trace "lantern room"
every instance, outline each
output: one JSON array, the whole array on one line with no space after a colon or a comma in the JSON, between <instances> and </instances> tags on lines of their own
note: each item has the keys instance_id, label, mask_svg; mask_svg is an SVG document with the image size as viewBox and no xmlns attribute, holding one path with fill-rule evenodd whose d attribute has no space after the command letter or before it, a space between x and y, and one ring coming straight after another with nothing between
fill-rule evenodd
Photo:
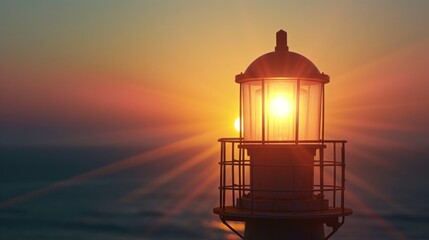
<instances>
[{"instance_id":1,"label":"lantern room","mask_svg":"<svg viewBox=\"0 0 429 240\"><path fill-rule=\"evenodd\" d=\"M320 140L323 121L321 116L323 105L324 84L329 83L329 76L320 72L312 62L302 55L289 51L287 43L287 33L281 29L277 34L275 51L262 55L250 64L246 71L236 76L235 81L240 84L240 102L241 136L245 141L310 140Z\"/></svg>"}]
</instances>

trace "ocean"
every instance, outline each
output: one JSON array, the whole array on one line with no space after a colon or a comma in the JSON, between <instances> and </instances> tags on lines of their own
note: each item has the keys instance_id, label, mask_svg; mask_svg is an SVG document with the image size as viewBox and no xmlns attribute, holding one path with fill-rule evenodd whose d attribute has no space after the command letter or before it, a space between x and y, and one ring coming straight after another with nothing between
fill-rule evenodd
<instances>
[{"instance_id":1,"label":"ocean","mask_svg":"<svg viewBox=\"0 0 429 240\"><path fill-rule=\"evenodd\" d=\"M218 203L217 177L215 181L203 179L207 172L216 169L217 157L202 161L178 173L173 171L196 153L191 150L181 152L175 157L162 157L124 168L120 167L94 173L93 171L118 162L149 150L144 148L108 147L2 147L0 154L0 239L53 239L72 240L101 239L105 240L134 239L239 239L223 226L212 210ZM378 169L367 171L368 177L363 177L370 183L368 188L353 183L353 178L348 181L346 205L354 209L354 214L346 219L345 225L330 239L429 239L427 228L429 224L428 187L426 174L428 164L408 157L406 167L388 168L385 172ZM350 173L355 176L361 174L363 166L353 162L350 156L348 168L357 168ZM133 197L131 193L143 188L144 192ZM242 229L244 225L237 223L235 227ZM165 176L174 175L171 179Z\"/></svg>"}]
</instances>

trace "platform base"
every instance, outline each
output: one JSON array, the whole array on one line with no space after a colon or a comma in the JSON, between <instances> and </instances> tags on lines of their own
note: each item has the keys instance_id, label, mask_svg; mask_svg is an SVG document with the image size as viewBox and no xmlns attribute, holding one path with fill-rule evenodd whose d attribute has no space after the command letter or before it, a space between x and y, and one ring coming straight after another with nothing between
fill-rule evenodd
<instances>
[{"instance_id":1,"label":"platform base","mask_svg":"<svg viewBox=\"0 0 429 240\"><path fill-rule=\"evenodd\" d=\"M323 222L319 221L309 220L280 220L258 219L254 219L246 221L245 225L244 240L250 240L293 239L320 240L324 239L325 235Z\"/></svg>"},{"instance_id":2,"label":"platform base","mask_svg":"<svg viewBox=\"0 0 429 240\"><path fill-rule=\"evenodd\" d=\"M328 210L328 200L324 199L315 199L293 200L287 200L265 199L254 199L252 202L252 199L247 197L242 197L237 200L237 206L241 208L248 209L252 209L262 211L270 211L291 212L314 211Z\"/></svg>"}]
</instances>

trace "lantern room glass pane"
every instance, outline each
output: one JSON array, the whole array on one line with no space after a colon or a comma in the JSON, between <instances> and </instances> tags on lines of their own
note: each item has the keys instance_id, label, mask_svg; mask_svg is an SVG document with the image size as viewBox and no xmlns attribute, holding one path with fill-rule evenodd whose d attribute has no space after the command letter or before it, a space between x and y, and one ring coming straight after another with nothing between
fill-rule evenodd
<instances>
[{"instance_id":1,"label":"lantern room glass pane","mask_svg":"<svg viewBox=\"0 0 429 240\"><path fill-rule=\"evenodd\" d=\"M316 81L300 80L299 86L299 96L297 92L298 79L293 79L287 78L281 79L277 78L273 79L259 80L242 83L242 102L243 136L244 140L250 140L261 141L263 137L262 125L264 124L265 140L269 141L284 140L289 141L296 140L297 113L299 112L299 123L298 140L320 140L321 108L321 95L322 83ZM263 96L264 98L264 123L262 121L262 110ZM297 110L297 98L299 97L299 108ZM262 87L262 82L264 82L264 90Z\"/></svg>"},{"instance_id":2,"label":"lantern room glass pane","mask_svg":"<svg viewBox=\"0 0 429 240\"><path fill-rule=\"evenodd\" d=\"M319 140L320 138L321 102L321 84L323 83L312 81L300 81L300 97L299 104L300 102L299 111L299 140Z\"/></svg>"},{"instance_id":3,"label":"lantern room glass pane","mask_svg":"<svg viewBox=\"0 0 429 240\"><path fill-rule=\"evenodd\" d=\"M261 81L254 81L250 82L243 83L243 121L244 129L243 136L245 140L262 140L262 85Z\"/></svg>"},{"instance_id":4,"label":"lantern room glass pane","mask_svg":"<svg viewBox=\"0 0 429 240\"><path fill-rule=\"evenodd\" d=\"M265 81L265 128L266 140L294 140L295 136L296 120L296 81L292 80L277 80L269 80Z\"/></svg>"}]
</instances>

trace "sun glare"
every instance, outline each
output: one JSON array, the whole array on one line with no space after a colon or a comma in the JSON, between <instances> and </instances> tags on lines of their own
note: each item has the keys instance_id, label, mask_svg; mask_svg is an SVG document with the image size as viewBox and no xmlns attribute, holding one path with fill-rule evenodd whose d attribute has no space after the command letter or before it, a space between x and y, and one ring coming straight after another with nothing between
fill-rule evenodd
<instances>
[{"instance_id":1,"label":"sun glare","mask_svg":"<svg viewBox=\"0 0 429 240\"><path fill-rule=\"evenodd\" d=\"M283 118L287 116L291 113L292 108L292 104L291 103L285 96L279 95L270 101L270 109L271 115L272 115L278 118Z\"/></svg>"},{"instance_id":2,"label":"sun glare","mask_svg":"<svg viewBox=\"0 0 429 240\"><path fill-rule=\"evenodd\" d=\"M237 129L235 130L239 132L240 130L240 119L238 116L234 122L234 128Z\"/></svg>"}]
</instances>

